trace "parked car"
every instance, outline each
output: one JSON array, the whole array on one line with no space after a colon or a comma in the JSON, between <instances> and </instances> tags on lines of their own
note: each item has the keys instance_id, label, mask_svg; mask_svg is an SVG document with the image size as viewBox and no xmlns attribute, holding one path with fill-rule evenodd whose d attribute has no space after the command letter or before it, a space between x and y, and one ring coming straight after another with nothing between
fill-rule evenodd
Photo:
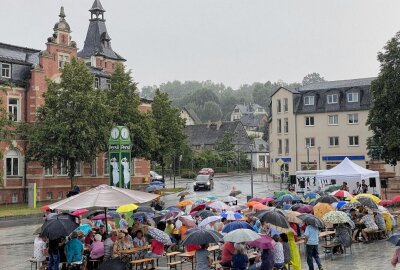
<instances>
[{"instance_id":1,"label":"parked car","mask_svg":"<svg viewBox=\"0 0 400 270\"><path fill-rule=\"evenodd\" d=\"M203 168L197 173L200 175L211 175L209 176L214 177L214 173L215 174L213 169L211 168Z\"/></svg>"},{"instance_id":2,"label":"parked car","mask_svg":"<svg viewBox=\"0 0 400 270\"><path fill-rule=\"evenodd\" d=\"M165 182L162 176L157 173L154 171L150 171L150 182L158 181L161 182L165 183Z\"/></svg>"},{"instance_id":3,"label":"parked car","mask_svg":"<svg viewBox=\"0 0 400 270\"><path fill-rule=\"evenodd\" d=\"M202 174L200 175L196 175L198 176L194 179L193 186L194 191L200 190L201 189L206 190L210 190L214 188L214 186L213 179L211 175Z\"/></svg>"}]
</instances>

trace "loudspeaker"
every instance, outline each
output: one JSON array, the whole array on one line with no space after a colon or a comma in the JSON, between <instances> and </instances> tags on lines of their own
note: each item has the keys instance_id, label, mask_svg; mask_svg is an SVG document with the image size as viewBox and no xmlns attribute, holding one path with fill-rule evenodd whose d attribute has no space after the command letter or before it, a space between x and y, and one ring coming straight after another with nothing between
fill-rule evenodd
<instances>
[{"instance_id":1,"label":"loudspeaker","mask_svg":"<svg viewBox=\"0 0 400 270\"><path fill-rule=\"evenodd\" d=\"M336 179L331 179L331 185L336 185Z\"/></svg>"},{"instance_id":2,"label":"loudspeaker","mask_svg":"<svg viewBox=\"0 0 400 270\"><path fill-rule=\"evenodd\" d=\"M373 188L377 187L376 186L376 178L375 177L371 177L370 179L369 177L369 186Z\"/></svg>"},{"instance_id":3,"label":"loudspeaker","mask_svg":"<svg viewBox=\"0 0 400 270\"><path fill-rule=\"evenodd\" d=\"M299 181L300 188L305 188L305 181Z\"/></svg>"},{"instance_id":4,"label":"loudspeaker","mask_svg":"<svg viewBox=\"0 0 400 270\"><path fill-rule=\"evenodd\" d=\"M381 188L388 188L388 180L386 179L381 179Z\"/></svg>"},{"instance_id":5,"label":"loudspeaker","mask_svg":"<svg viewBox=\"0 0 400 270\"><path fill-rule=\"evenodd\" d=\"M296 184L296 175L290 175L290 184Z\"/></svg>"}]
</instances>

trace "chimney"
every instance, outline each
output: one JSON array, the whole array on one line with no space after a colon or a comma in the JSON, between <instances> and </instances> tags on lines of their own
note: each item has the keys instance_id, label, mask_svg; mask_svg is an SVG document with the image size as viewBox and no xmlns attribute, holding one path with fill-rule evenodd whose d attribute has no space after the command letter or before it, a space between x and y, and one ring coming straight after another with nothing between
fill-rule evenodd
<instances>
[{"instance_id":1,"label":"chimney","mask_svg":"<svg viewBox=\"0 0 400 270\"><path fill-rule=\"evenodd\" d=\"M219 130L222 124L222 122L220 119L217 123L217 130Z\"/></svg>"}]
</instances>

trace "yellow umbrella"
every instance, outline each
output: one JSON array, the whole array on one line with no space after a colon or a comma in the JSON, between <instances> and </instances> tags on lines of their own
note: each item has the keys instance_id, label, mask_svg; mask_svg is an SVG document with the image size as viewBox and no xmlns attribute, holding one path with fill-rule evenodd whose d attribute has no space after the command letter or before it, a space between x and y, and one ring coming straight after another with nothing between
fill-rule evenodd
<instances>
[{"instance_id":1,"label":"yellow umbrella","mask_svg":"<svg viewBox=\"0 0 400 270\"><path fill-rule=\"evenodd\" d=\"M125 213L133 211L137 209L138 207L138 205L132 203L132 204L121 205L121 206L117 208L116 212L123 213Z\"/></svg>"},{"instance_id":2,"label":"yellow umbrella","mask_svg":"<svg viewBox=\"0 0 400 270\"><path fill-rule=\"evenodd\" d=\"M317 218L322 218L325 214L334 210L334 209L330 204L326 203L317 203L313 208L314 216L319 217Z\"/></svg>"},{"instance_id":3,"label":"yellow umbrella","mask_svg":"<svg viewBox=\"0 0 400 270\"><path fill-rule=\"evenodd\" d=\"M363 197L367 197L374 201L377 204L382 200L378 198L378 197L371 194L365 193L361 194L359 194L352 198L354 199L350 200L353 202L357 200L358 198Z\"/></svg>"},{"instance_id":4,"label":"yellow umbrella","mask_svg":"<svg viewBox=\"0 0 400 270\"><path fill-rule=\"evenodd\" d=\"M193 204L193 202L189 200L186 200L182 201L178 203L177 202L177 206L181 207L191 205Z\"/></svg>"}]
</instances>

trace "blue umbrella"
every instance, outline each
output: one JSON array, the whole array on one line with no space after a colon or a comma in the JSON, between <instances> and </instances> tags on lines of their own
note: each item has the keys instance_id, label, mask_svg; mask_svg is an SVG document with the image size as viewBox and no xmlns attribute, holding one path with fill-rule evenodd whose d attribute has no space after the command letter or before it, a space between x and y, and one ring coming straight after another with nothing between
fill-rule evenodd
<instances>
[{"instance_id":1,"label":"blue umbrella","mask_svg":"<svg viewBox=\"0 0 400 270\"><path fill-rule=\"evenodd\" d=\"M345 205L346 204L348 203L345 201L341 201L337 203L336 208L339 209Z\"/></svg>"},{"instance_id":2,"label":"blue umbrella","mask_svg":"<svg viewBox=\"0 0 400 270\"><path fill-rule=\"evenodd\" d=\"M286 194L282 196L277 199L276 198L276 202L284 202L289 203L295 201L302 201L302 200L299 196L290 194Z\"/></svg>"},{"instance_id":3,"label":"blue umbrella","mask_svg":"<svg viewBox=\"0 0 400 270\"><path fill-rule=\"evenodd\" d=\"M175 206L171 206L167 208L166 209L166 210L171 211L176 211L180 212L181 210L181 209Z\"/></svg>"},{"instance_id":4,"label":"blue umbrella","mask_svg":"<svg viewBox=\"0 0 400 270\"><path fill-rule=\"evenodd\" d=\"M283 206L283 210L289 210L291 207L291 205L289 204L284 204Z\"/></svg>"},{"instance_id":5,"label":"blue umbrella","mask_svg":"<svg viewBox=\"0 0 400 270\"><path fill-rule=\"evenodd\" d=\"M246 222L240 221L236 221L229 223L223 227L222 233L228 233L234 230L239 229L249 229L254 230L252 226Z\"/></svg>"},{"instance_id":6,"label":"blue umbrella","mask_svg":"<svg viewBox=\"0 0 400 270\"><path fill-rule=\"evenodd\" d=\"M400 246L400 233L396 233L398 234L394 234L391 236L390 237L387 241L388 241L396 246Z\"/></svg>"},{"instance_id":7,"label":"blue umbrella","mask_svg":"<svg viewBox=\"0 0 400 270\"><path fill-rule=\"evenodd\" d=\"M306 199L316 199L319 195L318 193L314 192L309 192L305 194L304 197Z\"/></svg>"},{"instance_id":8,"label":"blue umbrella","mask_svg":"<svg viewBox=\"0 0 400 270\"><path fill-rule=\"evenodd\" d=\"M89 224L84 224L80 225L77 229L76 227L75 231L82 231L84 234L86 236L92 228Z\"/></svg>"},{"instance_id":9,"label":"blue umbrella","mask_svg":"<svg viewBox=\"0 0 400 270\"><path fill-rule=\"evenodd\" d=\"M230 213L225 212L220 215L223 218L225 218L229 220L234 220L241 219L242 217L242 215L241 214L236 212L232 213L232 211L228 212Z\"/></svg>"},{"instance_id":10,"label":"blue umbrella","mask_svg":"<svg viewBox=\"0 0 400 270\"><path fill-rule=\"evenodd\" d=\"M113 218L120 218L121 216L119 215L121 214L115 211L109 211L108 210L107 215L109 215Z\"/></svg>"}]
</instances>

